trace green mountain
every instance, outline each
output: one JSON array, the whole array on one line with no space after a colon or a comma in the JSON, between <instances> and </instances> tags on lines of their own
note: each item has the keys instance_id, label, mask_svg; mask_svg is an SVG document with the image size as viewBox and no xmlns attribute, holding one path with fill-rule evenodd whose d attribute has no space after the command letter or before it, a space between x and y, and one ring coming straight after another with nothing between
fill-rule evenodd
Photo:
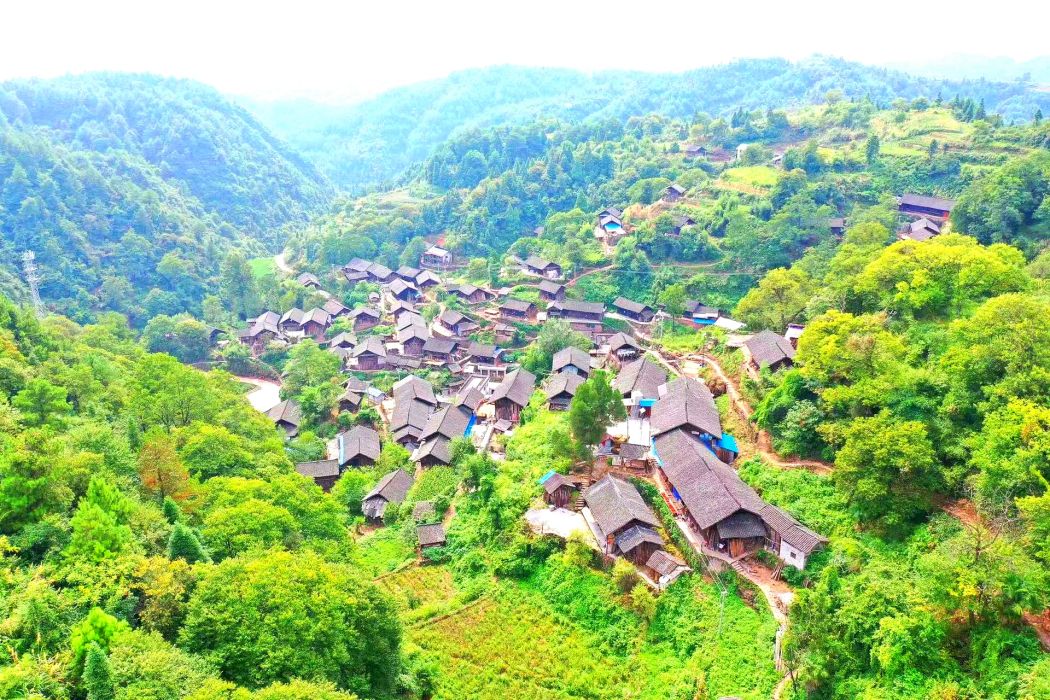
<instances>
[{"instance_id":1,"label":"green mountain","mask_svg":"<svg viewBox=\"0 0 1050 700\"><path fill-rule=\"evenodd\" d=\"M780 59L754 59L673 74L657 74L621 71L587 74L575 71L506 66L459 72L445 78L396 89L355 105L333 106L297 101L252 105L259 118L319 166L336 183L351 190L362 189L399 176L414 163L428 157L447 137L477 128L526 123L541 116L573 121L609 118L622 119L652 113L683 119L698 113L723 116L739 109L795 107L820 101L829 90L838 89L851 98L867 97L883 105L897 98L933 97L941 93L947 100L957 94L985 102L988 110L1002 114L1007 121L1030 119L1038 107L1049 110L1050 94L1040 93L1023 84L980 81L952 81L915 77L896 71L818 56L796 63Z\"/></svg>"},{"instance_id":2,"label":"green mountain","mask_svg":"<svg viewBox=\"0 0 1050 700\"><path fill-rule=\"evenodd\" d=\"M0 230L4 254L0 272L0 289L19 298L25 295L15 269L26 249L36 254L42 280L41 294L58 309L78 317L104 307L142 316L197 309L205 290L214 279L224 252L235 246L260 254L282 242L288 228L302 225L325 207L333 191L325 178L241 108L210 88L193 82L138 75L93 74L52 80L11 82L0 85Z\"/></svg>"}]
</instances>

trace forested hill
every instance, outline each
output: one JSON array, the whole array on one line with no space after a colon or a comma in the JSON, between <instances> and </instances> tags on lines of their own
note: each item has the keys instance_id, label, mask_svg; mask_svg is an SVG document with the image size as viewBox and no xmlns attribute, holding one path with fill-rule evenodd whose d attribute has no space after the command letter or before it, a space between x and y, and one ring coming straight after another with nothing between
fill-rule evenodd
<instances>
[{"instance_id":1,"label":"forested hill","mask_svg":"<svg viewBox=\"0 0 1050 700\"><path fill-rule=\"evenodd\" d=\"M742 109L789 107L819 102L829 90L840 89L848 97L866 97L884 105L897 98L962 96L985 102L987 111L1001 113L1007 122L1030 119L1037 109L1050 110L1050 93L1040 93L1023 84L980 81L952 81L914 77L900 72L819 56L795 63L780 59L747 60L675 74L607 72L590 75L574 71L503 66L455 73L447 78L396 89L359 104L335 107L294 101L251 105L263 121L308 157L341 186L351 189L366 187L400 175L410 165L425 158L450 135L473 128L524 123L542 115L573 121L655 114L683 119L704 112L716 117Z\"/></svg>"},{"instance_id":2,"label":"forested hill","mask_svg":"<svg viewBox=\"0 0 1050 700\"><path fill-rule=\"evenodd\" d=\"M50 80L0 83L0 290L21 300L27 295L17 270L26 249L36 254L44 300L56 310L82 320L101 310L117 310L139 321L159 313L198 312L206 290L212 289L226 252L234 248L261 255L283 243L289 228L297 227L325 208L333 191L327 180L245 111L212 89L192 82L137 75L94 74Z\"/></svg>"}]
</instances>

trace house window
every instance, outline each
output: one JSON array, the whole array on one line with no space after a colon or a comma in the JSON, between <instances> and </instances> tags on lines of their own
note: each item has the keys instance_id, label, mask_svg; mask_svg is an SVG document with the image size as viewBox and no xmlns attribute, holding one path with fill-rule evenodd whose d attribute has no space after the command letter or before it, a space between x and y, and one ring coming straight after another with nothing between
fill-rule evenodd
<instances>
[{"instance_id":1,"label":"house window","mask_svg":"<svg viewBox=\"0 0 1050 700\"><path fill-rule=\"evenodd\" d=\"M789 551L789 557L793 559L797 558L795 552L791 551L790 553Z\"/></svg>"}]
</instances>

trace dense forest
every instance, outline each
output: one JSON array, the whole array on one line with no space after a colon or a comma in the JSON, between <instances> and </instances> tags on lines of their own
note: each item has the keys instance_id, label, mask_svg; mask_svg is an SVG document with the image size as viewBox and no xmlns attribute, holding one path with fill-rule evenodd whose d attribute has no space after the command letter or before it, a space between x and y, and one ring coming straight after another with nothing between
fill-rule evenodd
<instances>
[{"instance_id":1,"label":"dense forest","mask_svg":"<svg viewBox=\"0 0 1050 700\"><path fill-rule=\"evenodd\" d=\"M19 298L27 298L18 273L23 251L34 251L41 274L41 295L57 309L76 318L87 318L100 307L144 318L160 313L199 312L204 288L213 285L225 254L234 247L257 254L278 248L289 227L300 226L327 205L332 189L314 168L255 121L245 110L201 84L145 76L95 74L54 80L13 82L0 85L0 231L3 247L2 290Z\"/></svg>"},{"instance_id":2,"label":"dense forest","mask_svg":"<svg viewBox=\"0 0 1050 700\"><path fill-rule=\"evenodd\" d=\"M672 74L651 74L621 71L587 74L573 71L515 67L497 67L459 72L443 79L399 88L355 105L335 106L296 101L250 105L266 124L309 158L336 183L352 192L390 181L429 156L447 138L465 130L524 124L541 117L578 122L611 118L621 122L633 116L653 114L682 119L701 113L724 117L735 110L797 107L821 100L828 90L839 89L849 98L867 98L884 106L895 99L960 95L976 100L1008 121L1029 120L1038 107L1050 115L1050 96L1021 82L953 81L923 78L828 57L818 56L794 63L779 59L748 60Z\"/></svg>"}]
</instances>

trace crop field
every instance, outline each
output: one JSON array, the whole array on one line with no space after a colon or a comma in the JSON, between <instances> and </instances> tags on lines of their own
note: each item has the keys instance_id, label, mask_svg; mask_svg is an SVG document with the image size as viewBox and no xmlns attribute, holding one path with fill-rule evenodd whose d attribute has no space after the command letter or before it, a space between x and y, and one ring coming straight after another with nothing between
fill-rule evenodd
<instances>
[{"instance_id":1,"label":"crop field","mask_svg":"<svg viewBox=\"0 0 1050 700\"><path fill-rule=\"evenodd\" d=\"M407 609L414 609L420 606L454 598L456 591L451 575L445 566L413 566L376 579L377 585L386 590Z\"/></svg>"},{"instance_id":2,"label":"crop field","mask_svg":"<svg viewBox=\"0 0 1050 700\"><path fill-rule=\"evenodd\" d=\"M758 165L730 168L722 173L720 180L725 183L760 189L765 189L773 187L779 178L779 170L768 166Z\"/></svg>"}]
</instances>

